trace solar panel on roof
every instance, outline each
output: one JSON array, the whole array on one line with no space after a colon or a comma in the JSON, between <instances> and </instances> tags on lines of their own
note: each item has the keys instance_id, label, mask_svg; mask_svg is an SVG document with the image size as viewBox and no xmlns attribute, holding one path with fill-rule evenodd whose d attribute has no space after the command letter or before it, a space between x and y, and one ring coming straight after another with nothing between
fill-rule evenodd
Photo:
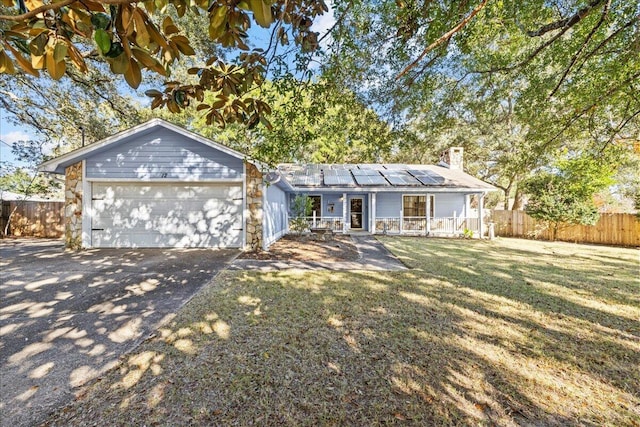
<instances>
[{"instance_id":1,"label":"solar panel on roof","mask_svg":"<svg viewBox=\"0 0 640 427\"><path fill-rule=\"evenodd\" d=\"M386 170L381 172L384 176L392 185L397 186L413 186L420 185L422 183L405 171L401 170Z\"/></svg>"},{"instance_id":2,"label":"solar panel on roof","mask_svg":"<svg viewBox=\"0 0 640 427\"><path fill-rule=\"evenodd\" d=\"M321 177L319 172L310 171L295 171L290 179L292 185L297 186L321 186Z\"/></svg>"},{"instance_id":3,"label":"solar panel on roof","mask_svg":"<svg viewBox=\"0 0 640 427\"><path fill-rule=\"evenodd\" d=\"M355 180L358 185L365 186L388 186L389 184L387 180L379 174L374 175L354 175Z\"/></svg>"},{"instance_id":4,"label":"solar panel on roof","mask_svg":"<svg viewBox=\"0 0 640 427\"><path fill-rule=\"evenodd\" d=\"M362 170L379 170L384 169L383 165L379 164L357 164L358 168Z\"/></svg>"},{"instance_id":5,"label":"solar panel on roof","mask_svg":"<svg viewBox=\"0 0 640 427\"><path fill-rule=\"evenodd\" d=\"M355 185L350 172L347 170L324 170L324 185L350 186Z\"/></svg>"},{"instance_id":6,"label":"solar panel on roof","mask_svg":"<svg viewBox=\"0 0 640 427\"><path fill-rule=\"evenodd\" d=\"M409 170L409 174L410 173L423 184L428 186L431 185L441 185L445 183L445 178L435 172L428 170Z\"/></svg>"},{"instance_id":7,"label":"solar panel on roof","mask_svg":"<svg viewBox=\"0 0 640 427\"><path fill-rule=\"evenodd\" d=\"M369 169L352 169L351 171L354 176L379 176L380 174L377 170Z\"/></svg>"}]
</instances>

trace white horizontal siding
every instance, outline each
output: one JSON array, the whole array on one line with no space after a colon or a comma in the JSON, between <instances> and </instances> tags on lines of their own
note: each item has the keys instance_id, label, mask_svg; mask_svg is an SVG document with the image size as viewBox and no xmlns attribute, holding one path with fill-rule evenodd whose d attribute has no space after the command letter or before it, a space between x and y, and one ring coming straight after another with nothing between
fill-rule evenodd
<instances>
[{"instance_id":1,"label":"white horizontal siding","mask_svg":"<svg viewBox=\"0 0 640 427\"><path fill-rule=\"evenodd\" d=\"M285 233L287 228L287 218L286 193L275 185L269 185L266 189L266 202L264 207L263 220L263 236L265 246L269 246Z\"/></svg>"}]
</instances>

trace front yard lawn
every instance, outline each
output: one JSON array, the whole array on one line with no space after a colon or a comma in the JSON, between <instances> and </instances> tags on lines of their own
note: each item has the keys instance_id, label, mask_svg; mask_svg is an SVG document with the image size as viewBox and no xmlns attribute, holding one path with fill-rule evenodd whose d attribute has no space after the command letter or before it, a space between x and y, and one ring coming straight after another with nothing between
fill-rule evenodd
<instances>
[{"instance_id":1,"label":"front yard lawn","mask_svg":"<svg viewBox=\"0 0 640 427\"><path fill-rule=\"evenodd\" d=\"M52 415L46 425L87 425L90 419L101 425L481 425L640 425L640 297L639 250L510 239L487 241L387 237L380 239L412 269L398 272L260 272L226 271L188 304L177 316L106 376L80 392L74 403Z\"/></svg>"}]
</instances>

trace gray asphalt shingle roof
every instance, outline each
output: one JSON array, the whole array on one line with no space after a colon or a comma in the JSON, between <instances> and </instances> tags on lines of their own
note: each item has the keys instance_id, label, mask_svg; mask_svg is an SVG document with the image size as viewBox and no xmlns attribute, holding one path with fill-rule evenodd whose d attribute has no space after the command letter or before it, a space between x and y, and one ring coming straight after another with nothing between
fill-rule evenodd
<instances>
[{"instance_id":1,"label":"gray asphalt shingle roof","mask_svg":"<svg viewBox=\"0 0 640 427\"><path fill-rule=\"evenodd\" d=\"M307 189L311 188L318 189L356 188L387 189L401 188L414 189L429 188L482 190L489 191L496 188L460 170L434 165L382 164L280 164L278 170L282 176L293 188Z\"/></svg>"}]
</instances>

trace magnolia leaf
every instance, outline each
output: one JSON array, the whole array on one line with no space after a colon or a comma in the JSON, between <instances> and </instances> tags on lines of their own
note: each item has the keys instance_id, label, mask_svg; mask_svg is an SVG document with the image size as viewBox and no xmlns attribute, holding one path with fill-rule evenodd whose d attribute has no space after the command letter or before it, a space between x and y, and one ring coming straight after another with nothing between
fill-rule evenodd
<instances>
[{"instance_id":1,"label":"magnolia leaf","mask_svg":"<svg viewBox=\"0 0 640 427\"><path fill-rule=\"evenodd\" d=\"M146 17L143 12L139 9L134 9L133 15L135 23L136 35L136 41L139 46L147 47L151 41L151 37L147 27L153 25L151 22L147 21Z\"/></svg>"},{"instance_id":2,"label":"magnolia leaf","mask_svg":"<svg viewBox=\"0 0 640 427\"><path fill-rule=\"evenodd\" d=\"M110 51L111 47L111 38L109 34L105 30L101 29L97 29L94 34L94 38L101 53L104 55Z\"/></svg>"},{"instance_id":3,"label":"magnolia leaf","mask_svg":"<svg viewBox=\"0 0 640 427\"><path fill-rule=\"evenodd\" d=\"M0 50L0 73L14 74L15 73L15 69L13 63L4 50Z\"/></svg>"},{"instance_id":4,"label":"magnolia leaf","mask_svg":"<svg viewBox=\"0 0 640 427\"><path fill-rule=\"evenodd\" d=\"M66 70L66 63L63 61L55 61L54 52L47 52L45 61L47 70L50 76L55 80L59 80L64 74Z\"/></svg>"},{"instance_id":5,"label":"magnolia leaf","mask_svg":"<svg viewBox=\"0 0 640 427\"><path fill-rule=\"evenodd\" d=\"M91 15L90 22L96 29L107 30L111 23L111 17L105 13L96 13Z\"/></svg>"},{"instance_id":6,"label":"magnolia leaf","mask_svg":"<svg viewBox=\"0 0 640 427\"><path fill-rule=\"evenodd\" d=\"M178 50L185 55L191 56L196 54L193 48L189 45L189 40L184 36L174 36L171 40L174 42Z\"/></svg>"},{"instance_id":7,"label":"magnolia leaf","mask_svg":"<svg viewBox=\"0 0 640 427\"><path fill-rule=\"evenodd\" d=\"M115 58L122 54L124 51L123 46L120 42L116 42L111 44L111 47L109 51L106 55L106 56L111 58Z\"/></svg>"},{"instance_id":8,"label":"magnolia leaf","mask_svg":"<svg viewBox=\"0 0 640 427\"><path fill-rule=\"evenodd\" d=\"M166 16L164 20L162 25L163 31L165 35L171 35L177 33L180 31L173 22L170 16Z\"/></svg>"},{"instance_id":9,"label":"magnolia leaf","mask_svg":"<svg viewBox=\"0 0 640 427\"><path fill-rule=\"evenodd\" d=\"M40 77L38 71L33 68L32 64L19 53L12 45L5 41L5 46L11 51L17 62L24 71L36 77Z\"/></svg>"},{"instance_id":10,"label":"magnolia leaf","mask_svg":"<svg viewBox=\"0 0 640 427\"><path fill-rule=\"evenodd\" d=\"M152 56L145 50L137 47L132 47L131 51L133 55L144 67L154 71L161 75L166 76L166 70L158 60Z\"/></svg>"},{"instance_id":11,"label":"magnolia leaf","mask_svg":"<svg viewBox=\"0 0 640 427\"><path fill-rule=\"evenodd\" d=\"M40 56L44 54L45 48L48 42L49 37L47 33L42 32L32 40L29 44L29 49L31 54L36 56Z\"/></svg>"},{"instance_id":12,"label":"magnolia leaf","mask_svg":"<svg viewBox=\"0 0 640 427\"><path fill-rule=\"evenodd\" d=\"M33 68L36 69L43 69L45 66L45 55L42 55L38 56L32 55L31 58L31 63Z\"/></svg>"},{"instance_id":13,"label":"magnolia leaf","mask_svg":"<svg viewBox=\"0 0 640 427\"><path fill-rule=\"evenodd\" d=\"M69 52L68 50L69 57L73 63L81 72L86 73L88 69L83 57L78 50L74 45L69 45Z\"/></svg>"},{"instance_id":14,"label":"magnolia leaf","mask_svg":"<svg viewBox=\"0 0 640 427\"><path fill-rule=\"evenodd\" d=\"M125 74L130 66L129 59L125 53L123 53L118 56L114 58L110 62L110 66L112 71L116 74Z\"/></svg>"},{"instance_id":15,"label":"magnolia leaf","mask_svg":"<svg viewBox=\"0 0 640 427\"><path fill-rule=\"evenodd\" d=\"M180 108L176 102L172 99L169 99L167 102L167 107L171 113L178 113L180 112Z\"/></svg>"},{"instance_id":16,"label":"magnolia leaf","mask_svg":"<svg viewBox=\"0 0 640 427\"><path fill-rule=\"evenodd\" d=\"M249 3L250 8L253 12L255 21L261 26L265 28L268 28L274 20L271 11L271 7L262 0L250 0Z\"/></svg>"},{"instance_id":17,"label":"magnolia leaf","mask_svg":"<svg viewBox=\"0 0 640 427\"><path fill-rule=\"evenodd\" d=\"M129 66L127 70L124 74L126 80L130 87L137 89L140 84L142 77L140 68L136 60L132 58L129 62Z\"/></svg>"},{"instance_id":18,"label":"magnolia leaf","mask_svg":"<svg viewBox=\"0 0 640 427\"><path fill-rule=\"evenodd\" d=\"M42 0L25 0L24 3L28 10L32 10L37 8L43 6L44 4Z\"/></svg>"},{"instance_id":19,"label":"magnolia leaf","mask_svg":"<svg viewBox=\"0 0 640 427\"><path fill-rule=\"evenodd\" d=\"M55 45L54 50L53 56L55 61L58 62L63 61L64 59L67 55L67 45L66 43L61 41L57 41Z\"/></svg>"},{"instance_id":20,"label":"magnolia leaf","mask_svg":"<svg viewBox=\"0 0 640 427\"><path fill-rule=\"evenodd\" d=\"M144 92L146 96L153 97L157 97L162 96L162 92L159 91L155 89L151 89Z\"/></svg>"}]
</instances>

